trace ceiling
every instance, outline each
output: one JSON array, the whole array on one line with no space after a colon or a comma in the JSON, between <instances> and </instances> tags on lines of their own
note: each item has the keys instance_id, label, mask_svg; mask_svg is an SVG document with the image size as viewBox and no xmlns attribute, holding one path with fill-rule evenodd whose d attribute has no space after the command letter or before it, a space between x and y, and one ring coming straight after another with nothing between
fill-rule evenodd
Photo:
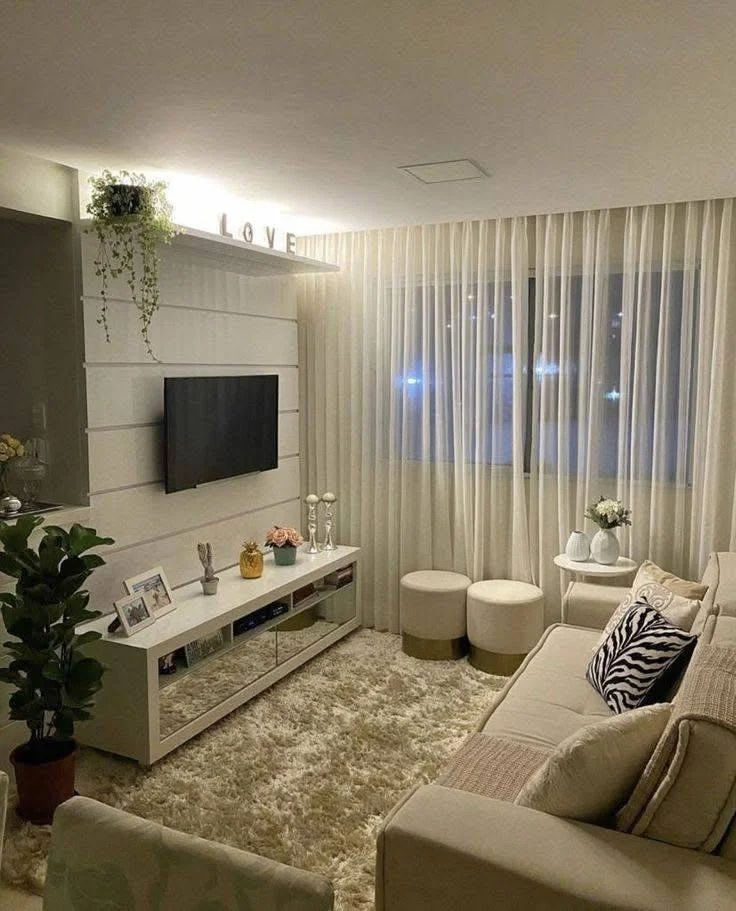
<instances>
[{"instance_id":1,"label":"ceiling","mask_svg":"<svg viewBox=\"0 0 736 911\"><path fill-rule=\"evenodd\" d=\"M344 229L736 195L736 103L736 3L683 0L405 0L263 0L259 3L236 0L124 0L38 0L3 4L0 34L0 143L90 171L106 166L170 171L213 180L234 194L287 211L303 226ZM487 179L426 186L398 168L404 164L470 158L489 174Z\"/></svg>"}]
</instances>

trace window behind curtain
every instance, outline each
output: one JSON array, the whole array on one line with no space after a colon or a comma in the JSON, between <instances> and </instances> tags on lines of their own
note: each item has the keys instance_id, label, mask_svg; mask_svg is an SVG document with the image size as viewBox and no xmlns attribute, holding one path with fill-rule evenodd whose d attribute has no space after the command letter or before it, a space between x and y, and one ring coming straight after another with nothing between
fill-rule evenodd
<instances>
[{"instance_id":1,"label":"window behind curtain","mask_svg":"<svg viewBox=\"0 0 736 911\"><path fill-rule=\"evenodd\" d=\"M452 286L419 286L407 293L411 351L402 359L409 368L392 378L397 406L393 449L403 460L511 465L514 351L512 341L512 294L510 281L497 290L490 284L480 290L476 284L463 288L463 296ZM544 357L535 342L535 334L541 334L540 320L548 319L547 351L559 352L560 313L542 314L534 277L529 279L527 308L528 350L521 370L526 379L524 443L524 468L529 472L534 455L541 471L555 470L558 462L558 421L556 408L550 409L534 434L533 402L543 390L548 402L556 402L562 376L567 380L570 409L566 455L572 475L585 470L577 452L580 382L582 275L569 279L568 334L570 356L563 361L555 354ZM619 476L619 426L622 410L621 344L624 325L622 273L608 275L607 296L600 318L606 345L601 371L593 389L591 406L600 408L600 441L597 472L602 478ZM656 305L645 315L635 300L631 326L633 340L638 330L649 339L649 355L639 354L638 370L652 370L647 383L638 386L646 397L645 407L636 410L648 417L642 424L625 427L624 445L629 448L633 431L636 440L633 479L650 480L652 476L656 374L661 313ZM673 311L668 314L669 329L663 342L670 365L670 380L677 377L683 345L689 341L692 357L697 349L697 280L692 288L695 304L690 332L682 332L683 271L675 270L668 273ZM676 382L663 398L668 442L664 449L663 480L675 481L679 421L685 421L689 441L692 437L691 408L679 409ZM659 301L663 276L660 271L646 274L650 299ZM477 404L488 418L482 426L466 418L476 414ZM629 389L634 387L634 360L629 373ZM559 301L559 286L550 297Z\"/></svg>"}]
</instances>

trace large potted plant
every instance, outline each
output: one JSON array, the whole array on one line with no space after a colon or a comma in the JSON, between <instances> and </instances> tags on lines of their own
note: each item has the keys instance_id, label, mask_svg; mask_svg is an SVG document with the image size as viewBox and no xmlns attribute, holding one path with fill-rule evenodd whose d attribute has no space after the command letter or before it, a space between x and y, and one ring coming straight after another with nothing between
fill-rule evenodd
<instances>
[{"instance_id":1,"label":"large potted plant","mask_svg":"<svg viewBox=\"0 0 736 911\"><path fill-rule=\"evenodd\" d=\"M105 169L100 177L89 178L93 193L86 210L92 218L92 226L89 230L95 233L99 242L98 253L94 263L96 275L100 278L101 307L98 321L104 328L106 339L110 341L108 317L109 280L122 276L126 281L133 301L140 313L140 331L149 356L155 358L149 335L150 324L159 306L159 259L157 249L160 244L169 244L180 230L171 222L172 208L166 197L166 182L148 180L144 175L122 171L116 175Z\"/></svg>"},{"instance_id":2,"label":"large potted plant","mask_svg":"<svg viewBox=\"0 0 736 911\"><path fill-rule=\"evenodd\" d=\"M0 593L3 623L11 639L4 644L10 660L6 667L0 668L0 680L13 688L9 699L10 719L24 721L30 732L29 740L10 753L18 790L18 815L37 824L50 824L55 808L74 794L75 759L78 748L74 739L74 723L90 718L94 694L101 688L104 668L97 660L84 654L85 645L102 637L97 631L77 631L78 624L101 616L101 612L88 609L89 594L81 588L94 569L105 564L100 555L87 553L92 548L113 543L112 539L98 537L95 530L74 524L68 532L58 526L47 526L36 550L28 544L30 535L43 523L43 518L29 515L20 517L15 524L0 522L0 571L16 579L15 593Z\"/></svg>"}]
</instances>

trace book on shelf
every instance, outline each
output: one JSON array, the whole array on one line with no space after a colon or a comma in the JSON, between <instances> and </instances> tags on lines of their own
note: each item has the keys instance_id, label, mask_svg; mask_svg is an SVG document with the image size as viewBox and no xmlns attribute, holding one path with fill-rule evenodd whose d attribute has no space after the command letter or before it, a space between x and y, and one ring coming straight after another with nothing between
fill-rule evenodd
<instances>
[{"instance_id":1,"label":"book on shelf","mask_svg":"<svg viewBox=\"0 0 736 911\"><path fill-rule=\"evenodd\" d=\"M293 601L294 607L314 594L316 590L314 583L308 583L308 584L294 591L293 596Z\"/></svg>"},{"instance_id":2,"label":"book on shelf","mask_svg":"<svg viewBox=\"0 0 736 911\"><path fill-rule=\"evenodd\" d=\"M340 588L352 582L354 576L353 565L348 566L327 574L324 578L324 584L329 587Z\"/></svg>"}]
</instances>

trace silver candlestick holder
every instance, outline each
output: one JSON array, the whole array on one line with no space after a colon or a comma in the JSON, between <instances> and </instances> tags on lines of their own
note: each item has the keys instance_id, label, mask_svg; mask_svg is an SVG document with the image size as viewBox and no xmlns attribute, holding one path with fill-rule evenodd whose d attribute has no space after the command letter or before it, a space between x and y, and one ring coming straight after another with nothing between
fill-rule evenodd
<instances>
[{"instance_id":1,"label":"silver candlestick holder","mask_svg":"<svg viewBox=\"0 0 736 911\"><path fill-rule=\"evenodd\" d=\"M309 494L305 499L308 509L308 544L305 551L310 554L315 554L319 552L319 548L317 544L317 509L320 499L316 494Z\"/></svg>"},{"instance_id":2,"label":"silver candlestick holder","mask_svg":"<svg viewBox=\"0 0 736 911\"><path fill-rule=\"evenodd\" d=\"M334 505L337 499L334 493L327 492L323 494L321 499L325 506L325 539L322 548L325 551L332 551L338 549L333 540L334 528Z\"/></svg>"}]
</instances>

